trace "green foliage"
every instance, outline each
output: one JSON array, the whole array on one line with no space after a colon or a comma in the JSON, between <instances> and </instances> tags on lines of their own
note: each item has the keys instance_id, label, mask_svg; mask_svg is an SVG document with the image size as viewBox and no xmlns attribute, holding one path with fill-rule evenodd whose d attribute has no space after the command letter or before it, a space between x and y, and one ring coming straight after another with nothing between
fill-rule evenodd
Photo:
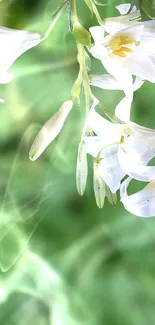
<instances>
[{"instance_id":1,"label":"green foliage","mask_svg":"<svg viewBox=\"0 0 155 325\"><path fill-rule=\"evenodd\" d=\"M143 20L154 19L155 17L155 1L153 0L140 0L140 6L142 17Z\"/></svg>"}]
</instances>

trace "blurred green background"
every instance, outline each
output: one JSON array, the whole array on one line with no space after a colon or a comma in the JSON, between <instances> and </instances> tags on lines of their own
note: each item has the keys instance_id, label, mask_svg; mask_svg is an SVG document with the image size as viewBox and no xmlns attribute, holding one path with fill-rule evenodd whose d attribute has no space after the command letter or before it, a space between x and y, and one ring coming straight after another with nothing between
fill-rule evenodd
<instances>
[{"instance_id":1,"label":"blurred green background","mask_svg":"<svg viewBox=\"0 0 155 325\"><path fill-rule=\"evenodd\" d=\"M5 99L5 104L0 106L0 259L0 325L74 325L78 324L89 325L138 325L155 324L155 218L146 219L136 217L126 212L118 200L117 206L112 206L107 202L102 210L98 209L95 203L93 192L92 169L91 158L89 162L89 176L85 195L81 198L77 193L75 179L77 149L85 116L85 106L75 105L69 116L61 133L36 162L29 161L28 155L31 144L40 127L52 116L65 100L70 99L70 91L78 72L75 42L68 29L67 17L64 12L48 39L43 43L22 55L9 70L14 74L14 80L8 85L0 85L0 97ZM61 2L56 0L19 0L0 0L0 24L7 27L39 32L43 35L48 27L51 15ZM154 93L154 85L147 82L135 93L132 114L133 120L151 128L155 126ZM120 91L106 91L94 89L94 93L105 103L112 112L123 95ZM78 11L81 23L87 28L98 23L92 17L83 0L78 0ZM117 15L115 8L119 1L112 1L107 5L99 8L102 18ZM92 63L92 73L103 73L103 67L93 58Z\"/></svg>"}]
</instances>

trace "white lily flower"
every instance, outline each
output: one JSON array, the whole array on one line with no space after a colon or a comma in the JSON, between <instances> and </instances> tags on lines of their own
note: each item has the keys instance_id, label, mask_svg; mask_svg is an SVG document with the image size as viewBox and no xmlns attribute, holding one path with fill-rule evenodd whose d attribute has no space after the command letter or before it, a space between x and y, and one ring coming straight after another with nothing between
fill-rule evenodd
<instances>
[{"instance_id":1,"label":"white lily flower","mask_svg":"<svg viewBox=\"0 0 155 325\"><path fill-rule=\"evenodd\" d=\"M155 82L155 64L154 60L155 54L155 22L135 22L128 26L128 24L122 26L124 27L116 32L116 28L110 35L104 36L103 35L106 30L106 22L104 28L103 26L91 27L90 31L94 40L94 45L89 49L93 56L101 61L108 73L110 73L120 84L121 89L123 89L127 97L129 97L132 101L133 92L133 88L132 75L139 77L143 80L147 80L151 82ZM115 20L115 18L111 18L111 19Z\"/></svg>"},{"instance_id":2,"label":"white lily flower","mask_svg":"<svg viewBox=\"0 0 155 325\"><path fill-rule=\"evenodd\" d=\"M84 138L86 144L87 152L98 160L100 160L98 168L101 177L110 189L113 194L119 189L121 180L126 174L137 180L151 182L155 177L155 166L147 166L147 164L155 155L155 130L146 128L130 121L130 111L131 103L127 98L123 98L116 108L116 112L124 123L125 124L115 124L106 120L98 114L94 109L89 120L89 125L96 134L96 136L88 136Z\"/></svg>"},{"instance_id":3,"label":"white lily flower","mask_svg":"<svg viewBox=\"0 0 155 325\"><path fill-rule=\"evenodd\" d=\"M121 185L120 190L121 203L122 202L126 210L133 214L137 216L144 217L151 217L155 216L155 181L150 182L145 188L139 191L138 192L128 196L127 191L128 186L131 180L132 180L129 176Z\"/></svg>"},{"instance_id":4,"label":"white lily flower","mask_svg":"<svg viewBox=\"0 0 155 325\"><path fill-rule=\"evenodd\" d=\"M22 54L31 48L39 44L41 40L41 35L37 33L33 33L25 31L19 30L10 29L5 27L0 26L0 42L1 46L0 57L0 83L7 83L11 81L12 79L12 75L8 74L8 70L15 60Z\"/></svg>"},{"instance_id":5,"label":"white lily flower","mask_svg":"<svg viewBox=\"0 0 155 325\"><path fill-rule=\"evenodd\" d=\"M121 135L123 131L123 124L115 124L107 120L102 117L93 109L89 118L89 125L96 134L96 136L86 136L83 140L85 141L87 152L95 158L98 162L98 173L110 189L113 194L118 190L120 186L120 182L125 175L121 168L117 157L118 147L120 143Z\"/></svg>"},{"instance_id":6,"label":"white lily flower","mask_svg":"<svg viewBox=\"0 0 155 325\"><path fill-rule=\"evenodd\" d=\"M65 121L73 105L73 100L69 100L65 102L64 103L60 108L45 124L41 129L37 136L36 137L31 147L29 155L30 160L35 161L43 152L47 147L57 136L60 132L63 127Z\"/></svg>"}]
</instances>

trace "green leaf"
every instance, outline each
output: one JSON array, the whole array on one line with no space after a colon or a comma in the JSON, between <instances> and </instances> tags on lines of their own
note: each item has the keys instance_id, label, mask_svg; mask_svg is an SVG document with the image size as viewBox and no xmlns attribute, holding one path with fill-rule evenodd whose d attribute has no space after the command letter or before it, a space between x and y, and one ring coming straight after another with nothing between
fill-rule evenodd
<instances>
[{"instance_id":1,"label":"green leaf","mask_svg":"<svg viewBox=\"0 0 155 325\"><path fill-rule=\"evenodd\" d=\"M47 39L47 38L49 35L51 31L52 30L59 19L63 11L66 7L67 5L67 1L65 1L67 0L63 1L59 7L58 7L54 13L51 18L49 27L46 32L43 38L42 37L42 41L46 39Z\"/></svg>"},{"instance_id":2,"label":"green leaf","mask_svg":"<svg viewBox=\"0 0 155 325\"><path fill-rule=\"evenodd\" d=\"M142 0L140 1L140 5L142 20L147 20L148 18L153 19L154 19L155 15L155 1L153 0Z\"/></svg>"},{"instance_id":3,"label":"green leaf","mask_svg":"<svg viewBox=\"0 0 155 325\"><path fill-rule=\"evenodd\" d=\"M91 45L91 37L89 32L78 22L76 22L75 24L74 22L73 29L73 34L77 42L78 42L83 45Z\"/></svg>"}]
</instances>

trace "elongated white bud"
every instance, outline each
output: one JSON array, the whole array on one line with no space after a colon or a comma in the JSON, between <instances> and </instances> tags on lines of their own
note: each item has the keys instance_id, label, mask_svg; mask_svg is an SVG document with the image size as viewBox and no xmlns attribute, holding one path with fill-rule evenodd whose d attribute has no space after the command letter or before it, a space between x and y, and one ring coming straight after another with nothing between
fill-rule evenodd
<instances>
[{"instance_id":1,"label":"elongated white bud","mask_svg":"<svg viewBox=\"0 0 155 325\"><path fill-rule=\"evenodd\" d=\"M78 149L77 163L76 172L76 182L77 190L80 195L83 195L85 190L87 179L88 170L87 161L87 155L86 151L85 144L84 142L80 142Z\"/></svg>"},{"instance_id":2,"label":"elongated white bud","mask_svg":"<svg viewBox=\"0 0 155 325\"><path fill-rule=\"evenodd\" d=\"M98 169L98 163L95 159L94 162L94 169L93 180L94 192L96 203L99 208L102 208L104 206L105 196L105 183L101 177L100 177Z\"/></svg>"},{"instance_id":3,"label":"elongated white bud","mask_svg":"<svg viewBox=\"0 0 155 325\"><path fill-rule=\"evenodd\" d=\"M35 161L43 152L47 147L57 136L60 132L69 113L72 108L73 104L74 103L70 100L65 102L64 103L60 108L45 124L41 129L37 136L36 137L31 147L29 155L30 160Z\"/></svg>"}]
</instances>

